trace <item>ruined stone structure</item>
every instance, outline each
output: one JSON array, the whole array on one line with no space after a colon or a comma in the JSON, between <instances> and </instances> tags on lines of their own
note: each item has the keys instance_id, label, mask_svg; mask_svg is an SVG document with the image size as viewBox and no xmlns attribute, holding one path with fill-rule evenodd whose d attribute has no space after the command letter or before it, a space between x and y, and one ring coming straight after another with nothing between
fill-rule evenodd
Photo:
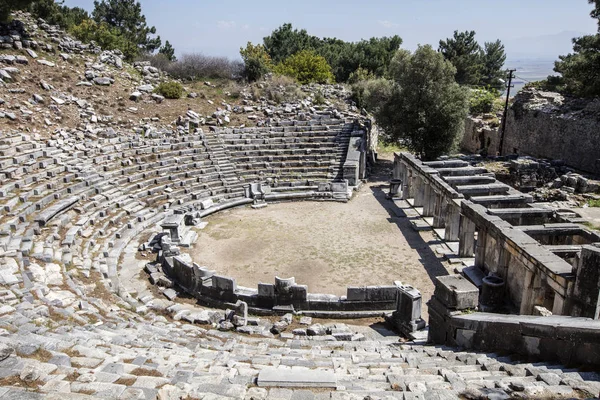
<instances>
[{"instance_id":1,"label":"ruined stone structure","mask_svg":"<svg viewBox=\"0 0 600 400\"><path fill-rule=\"evenodd\" d=\"M598 118L600 114L600 103L597 99L587 100L565 98L558 93L542 92L535 89L524 89L515 96L514 102L508 111L502 155L517 154L549 159L562 160L571 167L595 174L600 174L600 137L598 133ZM465 132L462 142L462 147L470 152L477 153L483 150L490 155L495 155L499 152L500 136L500 127L491 127L479 120L468 118L465 125Z\"/></svg>"},{"instance_id":2,"label":"ruined stone structure","mask_svg":"<svg viewBox=\"0 0 600 400\"><path fill-rule=\"evenodd\" d=\"M488 335L488 330L502 329L503 324L516 324L524 329L531 324L549 327L558 324L569 328L575 343L582 343L583 348L592 347L600 337L599 309L600 265L600 235L587 229L575 213L537 207L531 204L531 198L495 180L493 174L460 160L421 162L408 153L396 154L394 176L402 181L401 196L415 207L422 208L422 217L429 218L432 226L453 247L465 266L461 273L468 279L438 278L435 294L429 305L431 339L437 342L481 348L489 351L501 349L504 344L503 340L494 340L494 334ZM541 355L562 361L595 362L600 359L596 352L572 353L569 346L550 352L544 348L557 344L563 337L540 329L541 335L532 334L533 341L527 345L526 333L509 348L527 354ZM460 318L461 310L476 309L516 314L498 318L478 313ZM540 321L538 317L527 319L524 315L553 314L552 320Z\"/></svg>"},{"instance_id":3,"label":"ruined stone structure","mask_svg":"<svg viewBox=\"0 0 600 400\"><path fill-rule=\"evenodd\" d=\"M566 363L598 363L598 327L588 318L471 312L476 307L502 312L507 305L546 315L550 310L591 315L598 298L592 293L598 282L595 236L571 223L546 226L556 218L577 223L576 217L530 209L509 210L530 201L529 197L498 184L491 175L453 160L426 166L408 155L400 160L406 165L396 170L395 190L425 212L427 220L459 250L456 240L461 237L464 262L478 265L464 270L471 280L493 270L497 275L481 277L481 288L458 276L439 278L430 308L430 344L417 334L424 326L419 289L399 282L383 287L349 287L346 297L314 296L294 280L274 278L252 290L236 286L235 280L194 264L185 254L205 216L236 206L264 207L268 202L307 199L345 202L364 177L377 142L376 129L353 113L357 108L317 105L307 99L283 106L241 95L240 104L222 104L208 115L188 109L184 116L148 117L172 110L171 104L152 90L165 76L147 63L126 64L118 52L106 51L74 40L58 28L19 12L0 37L0 296L0 399L267 399L361 399L368 398L429 399L597 396L600 390L598 374L561 365L525 362L492 353L498 349ZM312 319L309 315L373 316L385 311L387 323L370 326ZM330 86L309 89L329 94L343 101L345 88ZM510 282L511 273L530 274L532 291L521 282ZM261 128L217 128L224 125L242 125L251 120ZM124 110L121 114L99 107L118 104ZM409 342L399 341L398 332L403 333ZM129 100L122 98L124 89L131 93ZM266 319L251 313L270 313ZM501 254L499 264L491 254Z\"/></svg>"}]
</instances>

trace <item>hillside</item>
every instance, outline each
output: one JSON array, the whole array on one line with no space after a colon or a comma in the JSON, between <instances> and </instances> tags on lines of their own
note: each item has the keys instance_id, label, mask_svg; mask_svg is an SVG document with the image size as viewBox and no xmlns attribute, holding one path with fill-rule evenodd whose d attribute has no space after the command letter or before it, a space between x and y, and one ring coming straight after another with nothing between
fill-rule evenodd
<instances>
[{"instance_id":1,"label":"hillside","mask_svg":"<svg viewBox=\"0 0 600 400\"><path fill-rule=\"evenodd\" d=\"M357 110L344 102L349 94L342 85L317 85L301 87L289 81L277 79L249 85L230 80L186 82L184 98L168 100L153 92L157 85L168 80L168 76L146 62L125 63L119 51L104 51L92 44L85 44L75 40L56 26L47 25L43 20L34 21L28 13L16 13L12 22L0 34L0 132L29 132L44 137L58 130L63 130L110 137L114 132L165 130L187 129L189 122L192 127L225 126L235 127L268 125L277 120L315 113L341 117L341 114Z\"/></svg>"}]
</instances>

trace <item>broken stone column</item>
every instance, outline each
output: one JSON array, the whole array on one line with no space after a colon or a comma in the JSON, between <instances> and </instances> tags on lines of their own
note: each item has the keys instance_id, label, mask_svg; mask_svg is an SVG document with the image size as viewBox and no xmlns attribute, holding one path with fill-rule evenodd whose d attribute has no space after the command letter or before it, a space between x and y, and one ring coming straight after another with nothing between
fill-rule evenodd
<instances>
[{"instance_id":1,"label":"broken stone column","mask_svg":"<svg viewBox=\"0 0 600 400\"><path fill-rule=\"evenodd\" d=\"M422 298L421 293L416 289L409 285L404 285L400 282L394 282L398 290L396 304L396 311L393 313L391 318L393 326L402 333L407 336L419 330L424 329L426 325L425 321L421 318Z\"/></svg>"},{"instance_id":2,"label":"broken stone column","mask_svg":"<svg viewBox=\"0 0 600 400\"><path fill-rule=\"evenodd\" d=\"M168 232L171 242L175 243L179 243L182 237L181 229L184 225L185 221L185 214L173 214L166 217L161 224L162 231Z\"/></svg>"},{"instance_id":3,"label":"broken stone column","mask_svg":"<svg viewBox=\"0 0 600 400\"><path fill-rule=\"evenodd\" d=\"M402 183L403 182L399 179L392 179L390 182L390 186L389 197L392 198L398 197L398 195L400 191L400 187Z\"/></svg>"}]
</instances>

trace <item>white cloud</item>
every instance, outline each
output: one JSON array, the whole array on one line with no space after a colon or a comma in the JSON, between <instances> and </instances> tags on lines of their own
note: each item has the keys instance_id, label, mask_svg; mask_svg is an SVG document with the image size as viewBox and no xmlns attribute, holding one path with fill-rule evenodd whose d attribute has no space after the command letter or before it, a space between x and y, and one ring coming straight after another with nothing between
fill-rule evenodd
<instances>
[{"instance_id":1,"label":"white cloud","mask_svg":"<svg viewBox=\"0 0 600 400\"><path fill-rule=\"evenodd\" d=\"M231 29L235 28L237 24L236 23L235 21L231 21L221 20L217 22L217 24L218 28L223 29Z\"/></svg>"},{"instance_id":2,"label":"white cloud","mask_svg":"<svg viewBox=\"0 0 600 400\"><path fill-rule=\"evenodd\" d=\"M394 28L399 27L399 24L391 22L392 21L386 20L379 20L378 23L385 28L390 29Z\"/></svg>"}]
</instances>

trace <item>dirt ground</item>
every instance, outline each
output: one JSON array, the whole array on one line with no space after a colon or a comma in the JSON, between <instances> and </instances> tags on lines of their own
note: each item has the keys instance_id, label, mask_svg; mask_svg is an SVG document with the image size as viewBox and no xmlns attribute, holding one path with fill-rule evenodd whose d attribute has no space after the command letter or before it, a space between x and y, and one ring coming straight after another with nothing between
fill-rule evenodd
<instances>
[{"instance_id":1,"label":"dirt ground","mask_svg":"<svg viewBox=\"0 0 600 400\"><path fill-rule=\"evenodd\" d=\"M424 302L430 298L434 288L432 280L435 276L448 274L447 268L436 256L429 246L440 243L431 232L415 232L407 218L398 218L392 210L394 203L386 199L391 162L388 156L365 186L361 188L348 203L324 202L302 202L270 204L266 208L255 210L249 207L224 211L207 218L208 226L199 232L199 238L191 253L194 261L215 270L220 274L235 277L239 286L256 287L258 282L272 283L276 275L283 278L295 277L298 284L306 284L310 293L326 293L345 295L347 285L391 285L395 280L411 285L422 291Z\"/></svg>"}]
</instances>

